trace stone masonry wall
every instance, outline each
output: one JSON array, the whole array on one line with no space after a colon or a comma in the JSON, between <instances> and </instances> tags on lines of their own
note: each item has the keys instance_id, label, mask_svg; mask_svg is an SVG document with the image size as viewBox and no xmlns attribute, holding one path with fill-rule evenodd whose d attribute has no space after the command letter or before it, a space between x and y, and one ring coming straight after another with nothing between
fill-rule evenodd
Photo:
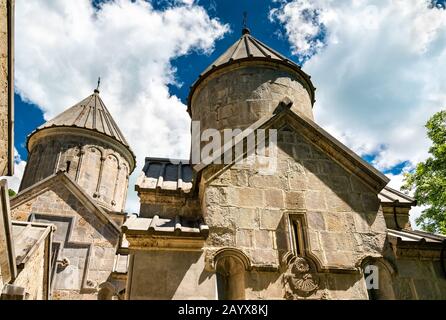
<instances>
[{"instance_id":1,"label":"stone masonry wall","mask_svg":"<svg viewBox=\"0 0 446 320\"><path fill-rule=\"evenodd\" d=\"M61 135L56 137L48 137L41 139L37 145L31 151L29 159L22 182L21 189L22 190L44 179L60 170L65 170L70 177L74 180L91 196L101 205L112 211L121 211L125 207L126 195L128 185L129 165L125 159L114 149L109 145L94 139L69 135Z\"/></svg>"},{"instance_id":2,"label":"stone masonry wall","mask_svg":"<svg viewBox=\"0 0 446 320\"><path fill-rule=\"evenodd\" d=\"M5 175L7 171L8 155L8 133L9 129L8 118L8 67L8 42L7 9L7 0L0 0L0 176Z\"/></svg>"},{"instance_id":3,"label":"stone masonry wall","mask_svg":"<svg viewBox=\"0 0 446 320\"><path fill-rule=\"evenodd\" d=\"M14 285L25 288L29 295L27 299L30 300L42 300L47 298L42 295L44 294L45 278L45 242L47 241L42 241L37 249L33 252L32 256L26 263L24 269L20 271L15 281L14 280Z\"/></svg>"},{"instance_id":4,"label":"stone masonry wall","mask_svg":"<svg viewBox=\"0 0 446 320\"><path fill-rule=\"evenodd\" d=\"M142 299L146 300L159 299L180 299L191 300L216 299L216 285L215 274L204 271L204 258L202 252L172 251L142 251L135 252L129 287L129 300L135 300Z\"/></svg>"},{"instance_id":5,"label":"stone masonry wall","mask_svg":"<svg viewBox=\"0 0 446 320\"><path fill-rule=\"evenodd\" d=\"M437 259L428 259L418 258L423 255L421 253L419 256L410 258L406 257L397 259L395 264L398 271L397 277L395 277L393 286L395 293L396 299L409 300L419 299L423 300L440 299L445 299L446 295L446 279L442 269L440 261Z\"/></svg>"},{"instance_id":6,"label":"stone masonry wall","mask_svg":"<svg viewBox=\"0 0 446 320\"><path fill-rule=\"evenodd\" d=\"M212 75L200 84L193 96L192 105L192 121L200 121L200 131L210 128L221 130L225 128L236 129L245 129L265 115L272 114L284 97L288 96L294 103L293 110L313 119L312 106L310 96L299 80L295 73L284 68L256 63L255 65L244 65L230 69L225 69Z\"/></svg>"},{"instance_id":7,"label":"stone masonry wall","mask_svg":"<svg viewBox=\"0 0 446 320\"><path fill-rule=\"evenodd\" d=\"M290 250L289 222L287 217L289 213L303 213L307 222L306 232L308 240L306 244L307 255L323 268L354 270L356 265L367 255L380 255L383 250L386 236L386 228L378 197L352 174L348 172L300 135L290 131L279 131L278 170L274 175L259 175L255 166L245 165L234 165L209 184L199 186L204 191L202 201L205 219L210 228L210 235L206 245L210 248L227 247L238 247L257 265L280 265L281 255ZM322 276L323 287L327 289L329 298L367 298L367 293L359 271L351 274L332 273ZM247 282L254 286L247 289L247 296L257 297L282 298L278 295L281 290L280 275L269 273L248 275L254 278ZM214 169L210 168L203 175L205 182L207 174Z\"/></svg>"},{"instance_id":8,"label":"stone masonry wall","mask_svg":"<svg viewBox=\"0 0 446 320\"><path fill-rule=\"evenodd\" d=\"M79 274L79 278L73 279L70 274L61 273L66 279L56 279L53 289L53 299L95 299L97 294L98 286L107 280L113 268L115 254L119 239L119 235L111 231L95 214L84 207L71 192L62 185L56 184L38 196L16 207L11 210L13 219L17 220L26 221L31 213L68 217L75 217L75 223L70 238L70 242L88 244L92 245L90 256L88 272L88 280L91 285L88 291L81 291L79 283L85 264L86 249L72 249L72 257L78 255L80 258L71 258L69 267L72 268L72 275ZM57 238L64 239L64 234L59 234L63 226L59 226L55 233L54 241L58 241ZM49 223L57 223L58 219L47 218Z\"/></svg>"},{"instance_id":9,"label":"stone masonry wall","mask_svg":"<svg viewBox=\"0 0 446 320\"><path fill-rule=\"evenodd\" d=\"M177 194L167 195L154 192L139 192L140 202L140 209L139 214L141 217L150 218L156 215L165 218L174 218L178 215L182 217L199 217L201 213L199 201L194 197L182 194Z\"/></svg>"}]
</instances>

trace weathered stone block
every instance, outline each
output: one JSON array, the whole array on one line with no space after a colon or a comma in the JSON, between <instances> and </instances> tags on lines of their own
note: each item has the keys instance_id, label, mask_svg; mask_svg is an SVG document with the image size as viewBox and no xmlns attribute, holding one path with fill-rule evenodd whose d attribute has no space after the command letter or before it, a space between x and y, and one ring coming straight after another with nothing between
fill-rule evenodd
<instances>
[{"instance_id":1,"label":"weathered stone block","mask_svg":"<svg viewBox=\"0 0 446 320\"><path fill-rule=\"evenodd\" d=\"M286 186L286 181L282 180L278 175L265 175L258 174L251 176L249 179L249 186L255 188L267 188L284 189Z\"/></svg>"},{"instance_id":2,"label":"weathered stone block","mask_svg":"<svg viewBox=\"0 0 446 320\"><path fill-rule=\"evenodd\" d=\"M307 184L309 189L318 190L322 191L327 189L326 181L328 178L328 176L324 175L316 175L312 173L308 173L307 176L308 180L308 184Z\"/></svg>"},{"instance_id":3,"label":"weathered stone block","mask_svg":"<svg viewBox=\"0 0 446 320\"><path fill-rule=\"evenodd\" d=\"M353 266L355 261L354 261L352 252L348 251L325 251L324 253L326 258L326 262L331 265L342 267L348 267Z\"/></svg>"},{"instance_id":4,"label":"weathered stone block","mask_svg":"<svg viewBox=\"0 0 446 320\"><path fill-rule=\"evenodd\" d=\"M346 175L347 173L348 172L339 165L332 160L324 160L326 161L320 160L322 161L318 161L319 169L321 174L325 174L334 176L337 175Z\"/></svg>"},{"instance_id":5,"label":"weathered stone block","mask_svg":"<svg viewBox=\"0 0 446 320\"><path fill-rule=\"evenodd\" d=\"M326 192L326 197L329 211L341 212L345 212L352 211L352 209L349 204L348 202L349 196L347 193L336 193L330 190Z\"/></svg>"},{"instance_id":6,"label":"weathered stone block","mask_svg":"<svg viewBox=\"0 0 446 320\"><path fill-rule=\"evenodd\" d=\"M245 170L231 170L231 182L233 186L237 186L244 187L248 186L248 172Z\"/></svg>"},{"instance_id":7,"label":"weathered stone block","mask_svg":"<svg viewBox=\"0 0 446 320\"><path fill-rule=\"evenodd\" d=\"M242 229L238 229L236 233L236 242L237 246L246 247L253 247L253 230Z\"/></svg>"},{"instance_id":8,"label":"weathered stone block","mask_svg":"<svg viewBox=\"0 0 446 320\"><path fill-rule=\"evenodd\" d=\"M298 159L303 159L301 160L310 159L312 158L311 147L307 144L296 144L294 147L295 153L295 157Z\"/></svg>"},{"instance_id":9,"label":"weathered stone block","mask_svg":"<svg viewBox=\"0 0 446 320\"><path fill-rule=\"evenodd\" d=\"M285 192L285 205L287 209L305 209L305 205L304 194L303 192Z\"/></svg>"},{"instance_id":10,"label":"weathered stone block","mask_svg":"<svg viewBox=\"0 0 446 320\"><path fill-rule=\"evenodd\" d=\"M258 248L268 248L272 249L273 247L272 239L272 235L270 231L266 230L254 230L255 247Z\"/></svg>"},{"instance_id":11,"label":"weathered stone block","mask_svg":"<svg viewBox=\"0 0 446 320\"><path fill-rule=\"evenodd\" d=\"M299 172L290 172L288 176L288 182L291 190L306 190L308 187L307 177L301 173Z\"/></svg>"},{"instance_id":12,"label":"weathered stone block","mask_svg":"<svg viewBox=\"0 0 446 320\"><path fill-rule=\"evenodd\" d=\"M362 233L369 233L371 229L368 223L364 213L358 212L354 213L353 212L353 217L356 231Z\"/></svg>"},{"instance_id":13,"label":"weathered stone block","mask_svg":"<svg viewBox=\"0 0 446 320\"><path fill-rule=\"evenodd\" d=\"M244 189L237 190L238 201L237 205L244 207L260 207L264 206L264 204L263 191L258 189L250 188L242 188Z\"/></svg>"},{"instance_id":14,"label":"weathered stone block","mask_svg":"<svg viewBox=\"0 0 446 320\"><path fill-rule=\"evenodd\" d=\"M362 196L363 205L365 210L368 211L378 211L380 206L380 202L376 194L370 193L363 193Z\"/></svg>"},{"instance_id":15,"label":"weathered stone block","mask_svg":"<svg viewBox=\"0 0 446 320\"><path fill-rule=\"evenodd\" d=\"M265 265L271 265L278 264L278 259L277 250L264 248L259 249L257 248L255 249L248 249L246 250L248 254L248 255L253 262L254 264Z\"/></svg>"},{"instance_id":16,"label":"weathered stone block","mask_svg":"<svg viewBox=\"0 0 446 320\"><path fill-rule=\"evenodd\" d=\"M307 214L308 227L311 229L318 230L325 230L326 228L323 215L321 212L313 211L308 211ZM328 215L331 213L325 213L324 214Z\"/></svg>"},{"instance_id":17,"label":"weathered stone block","mask_svg":"<svg viewBox=\"0 0 446 320\"><path fill-rule=\"evenodd\" d=\"M260 227L261 229L270 230L277 230L282 219L283 214L281 210L272 210L260 209Z\"/></svg>"},{"instance_id":18,"label":"weathered stone block","mask_svg":"<svg viewBox=\"0 0 446 320\"><path fill-rule=\"evenodd\" d=\"M325 223L328 231L337 232L346 232L348 231L346 225L345 217L342 213L334 212L329 212L324 215L324 217Z\"/></svg>"},{"instance_id":19,"label":"weathered stone block","mask_svg":"<svg viewBox=\"0 0 446 320\"><path fill-rule=\"evenodd\" d=\"M284 194L282 190L269 189L264 191L264 195L265 199L266 207L271 208L283 208L285 207L284 198Z\"/></svg>"},{"instance_id":20,"label":"weathered stone block","mask_svg":"<svg viewBox=\"0 0 446 320\"><path fill-rule=\"evenodd\" d=\"M310 247L312 251L313 250L317 251L321 250L321 248L319 238L319 233L315 231L311 230L309 230L308 234Z\"/></svg>"},{"instance_id":21,"label":"weathered stone block","mask_svg":"<svg viewBox=\"0 0 446 320\"><path fill-rule=\"evenodd\" d=\"M327 207L325 199L324 193L320 191L315 191L309 190L305 192L305 204L307 209L310 210L318 210L323 211L327 210Z\"/></svg>"},{"instance_id":22,"label":"weathered stone block","mask_svg":"<svg viewBox=\"0 0 446 320\"><path fill-rule=\"evenodd\" d=\"M304 160L306 161L302 161L304 168L305 168L305 172L308 173L314 174L316 175L320 173L319 167L317 162L313 160Z\"/></svg>"},{"instance_id":23,"label":"weathered stone block","mask_svg":"<svg viewBox=\"0 0 446 320\"><path fill-rule=\"evenodd\" d=\"M205 218L206 223L210 226L220 228L226 228L230 229L235 227L235 220L236 222L234 211L236 211L232 208L228 207L213 206L208 208L207 212L207 216Z\"/></svg>"},{"instance_id":24,"label":"weathered stone block","mask_svg":"<svg viewBox=\"0 0 446 320\"><path fill-rule=\"evenodd\" d=\"M254 229L259 227L259 220L257 212L257 209L239 208L232 208L231 210L235 212L234 214L235 218L235 223L237 227L245 229Z\"/></svg>"}]
</instances>

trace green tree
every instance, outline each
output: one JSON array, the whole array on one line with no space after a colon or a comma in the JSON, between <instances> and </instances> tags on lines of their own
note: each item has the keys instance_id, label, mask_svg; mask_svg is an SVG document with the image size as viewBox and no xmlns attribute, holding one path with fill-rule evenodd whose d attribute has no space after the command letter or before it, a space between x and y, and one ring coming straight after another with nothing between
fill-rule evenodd
<instances>
[{"instance_id":1,"label":"green tree","mask_svg":"<svg viewBox=\"0 0 446 320\"><path fill-rule=\"evenodd\" d=\"M446 234L446 111L440 111L432 116L428 121L426 125L427 131L427 135L433 143L429 150L430 156L423 162L419 163L414 171L405 175L405 183L403 187L404 190L414 190L414 196L418 204L428 206L416 220L417 225L426 231Z\"/></svg>"},{"instance_id":2,"label":"green tree","mask_svg":"<svg viewBox=\"0 0 446 320\"><path fill-rule=\"evenodd\" d=\"M14 190L10 189L8 189L9 198L10 197L12 197L16 195L16 192Z\"/></svg>"}]
</instances>

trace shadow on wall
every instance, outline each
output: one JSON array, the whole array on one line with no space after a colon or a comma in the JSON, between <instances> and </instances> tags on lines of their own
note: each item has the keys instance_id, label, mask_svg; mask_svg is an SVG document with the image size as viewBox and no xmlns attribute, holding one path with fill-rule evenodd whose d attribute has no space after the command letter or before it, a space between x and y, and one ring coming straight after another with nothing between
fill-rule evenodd
<instances>
[{"instance_id":1,"label":"shadow on wall","mask_svg":"<svg viewBox=\"0 0 446 320\"><path fill-rule=\"evenodd\" d=\"M349 212L356 213L370 228L375 222L380 206L380 202L378 196L353 174L349 172L327 156L310 142L296 133L294 129L292 129L287 125L279 130L279 153L282 151L292 158L296 160L298 166L310 174L300 174L298 178L302 191L315 190L307 197L312 203L306 203L306 211L328 212L332 214ZM288 137L285 139L280 139L281 135ZM326 204L324 204L324 194L326 198Z\"/></svg>"},{"instance_id":2,"label":"shadow on wall","mask_svg":"<svg viewBox=\"0 0 446 320\"><path fill-rule=\"evenodd\" d=\"M132 299L148 299L159 300L201 298L209 299L209 293L215 294L215 286L212 282L207 285L203 282L209 281L213 274L202 271L205 267L200 263L203 252L163 251L149 251L136 255L134 259L133 280L132 278L130 297ZM200 281L197 283L198 274Z\"/></svg>"}]
</instances>

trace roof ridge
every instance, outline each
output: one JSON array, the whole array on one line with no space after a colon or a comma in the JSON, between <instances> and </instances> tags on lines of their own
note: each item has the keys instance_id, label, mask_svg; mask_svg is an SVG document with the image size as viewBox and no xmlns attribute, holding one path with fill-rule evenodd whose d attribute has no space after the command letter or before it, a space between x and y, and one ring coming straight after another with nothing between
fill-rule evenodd
<instances>
[{"instance_id":1,"label":"roof ridge","mask_svg":"<svg viewBox=\"0 0 446 320\"><path fill-rule=\"evenodd\" d=\"M390 192L393 193L394 193L404 198L409 201L414 201L415 199L404 193L388 186L386 186L385 189Z\"/></svg>"}]
</instances>

